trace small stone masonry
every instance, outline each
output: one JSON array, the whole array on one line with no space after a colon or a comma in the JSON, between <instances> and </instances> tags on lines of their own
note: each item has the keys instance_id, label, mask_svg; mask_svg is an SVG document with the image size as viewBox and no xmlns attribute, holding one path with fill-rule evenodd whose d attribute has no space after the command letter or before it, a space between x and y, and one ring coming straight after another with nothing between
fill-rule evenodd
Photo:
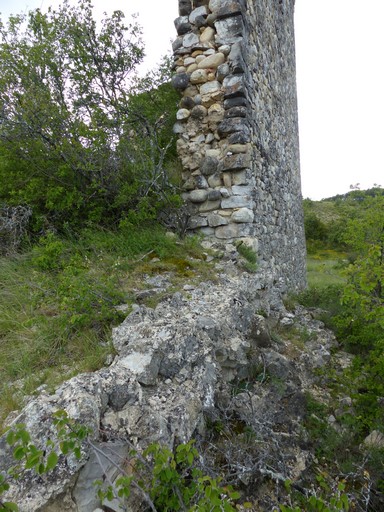
<instances>
[{"instance_id":1,"label":"small stone masonry","mask_svg":"<svg viewBox=\"0 0 384 512\"><path fill-rule=\"evenodd\" d=\"M276 282L290 289L298 289L305 286L305 246L301 200L295 67L294 31L293 22L294 0L179 0L179 17L174 21L178 35L173 44L176 71L172 83L182 94L174 131L178 136L177 147L183 166L184 198L190 206L191 214L190 228L224 241L242 239L257 251L261 266L270 268L276 277Z\"/></svg>"}]
</instances>

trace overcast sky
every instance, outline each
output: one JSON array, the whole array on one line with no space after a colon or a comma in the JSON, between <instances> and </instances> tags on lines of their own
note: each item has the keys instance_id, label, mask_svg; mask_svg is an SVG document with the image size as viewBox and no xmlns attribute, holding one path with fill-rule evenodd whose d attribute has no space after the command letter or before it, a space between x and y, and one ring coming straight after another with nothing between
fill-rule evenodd
<instances>
[{"instance_id":1,"label":"overcast sky","mask_svg":"<svg viewBox=\"0 0 384 512\"><path fill-rule=\"evenodd\" d=\"M382 154L384 150L384 80L383 63L384 41L384 0L326 0L296 0L296 41L301 159L302 189L304 197L319 199L348 191L350 186L360 183L361 188L368 188L376 183L384 186L384 164ZM153 66L170 48L170 42L175 36L173 20L178 14L177 10L178 0L93 0L97 14L119 9L128 14L139 13L139 23L143 25L148 67ZM0 10L3 19L11 13L19 13L38 7L45 9L51 4L57 5L60 0L0 0Z\"/></svg>"}]
</instances>

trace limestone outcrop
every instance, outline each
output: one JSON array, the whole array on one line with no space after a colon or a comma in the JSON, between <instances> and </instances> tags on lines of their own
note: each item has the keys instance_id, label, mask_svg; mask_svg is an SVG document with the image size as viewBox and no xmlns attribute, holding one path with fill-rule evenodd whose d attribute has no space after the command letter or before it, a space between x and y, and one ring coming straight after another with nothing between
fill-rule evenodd
<instances>
[{"instance_id":1,"label":"limestone outcrop","mask_svg":"<svg viewBox=\"0 0 384 512\"><path fill-rule=\"evenodd\" d=\"M243 484L274 477L295 479L300 476L313 456L310 451L302 448L299 434L302 430L301 420L305 410L304 392L317 384L312 369L324 366L331 359L330 350L336 343L332 334L304 310L287 313L275 288L272 274L250 274L241 272L230 258L218 266L219 284L205 283L195 288L189 285L162 302L154 309L139 305L113 333L113 342L117 355L109 366L96 372L77 376L62 385L51 395L43 393L29 403L12 424L23 422L38 445L44 446L48 439L55 439L55 430L52 425L52 413L60 408L66 410L69 416L93 428L93 443L108 455L101 470L93 451L85 445L82 460L62 458L54 472L41 476L31 475L12 484L8 497L18 503L21 512L52 511L93 512L101 506L91 482L107 473L110 480L116 478L116 469L109 461L110 457L124 458L132 445L141 448L154 441L171 446L196 438L203 444L212 433L209 428L223 417L235 418L238 424L249 426L258 437L257 458L250 448L235 452L243 454L246 471L238 476ZM302 346L277 338L272 333L295 323L313 334L310 342ZM5 469L14 463L3 436L0 442L0 455ZM139 510L141 501L136 498L130 510ZM110 502L107 510L119 510L117 503ZM271 459L274 463L275 476L269 471ZM207 448L203 448L208 462L211 456ZM260 492L260 504L266 499Z\"/></svg>"}]
</instances>

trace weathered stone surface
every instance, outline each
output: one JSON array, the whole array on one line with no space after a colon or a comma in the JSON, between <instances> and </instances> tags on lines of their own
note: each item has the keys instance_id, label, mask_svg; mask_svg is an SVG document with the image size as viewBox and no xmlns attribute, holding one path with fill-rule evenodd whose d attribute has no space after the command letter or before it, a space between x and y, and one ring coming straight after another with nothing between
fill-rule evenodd
<instances>
[{"instance_id":1,"label":"weathered stone surface","mask_svg":"<svg viewBox=\"0 0 384 512\"><path fill-rule=\"evenodd\" d=\"M241 133L249 136L250 131L244 119L245 118L229 118L224 120L219 124L218 130L219 134L224 135L230 134L234 132L241 132Z\"/></svg>"},{"instance_id":2,"label":"weathered stone surface","mask_svg":"<svg viewBox=\"0 0 384 512\"><path fill-rule=\"evenodd\" d=\"M245 106L237 106L239 107L234 107L229 109L225 111L225 116L226 118L233 117L244 117L244 119L247 115L248 110L247 109Z\"/></svg>"},{"instance_id":3,"label":"weathered stone surface","mask_svg":"<svg viewBox=\"0 0 384 512\"><path fill-rule=\"evenodd\" d=\"M204 213L202 212L207 212L211 211L216 210L219 208L220 208L220 200L209 200L200 205L199 208L199 212Z\"/></svg>"},{"instance_id":4,"label":"weathered stone surface","mask_svg":"<svg viewBox=\"0 0 384 512\"><path fill-rule=\"evenodd\" d=\"M236 96L245 96L245 86L244 79L243 75L228 75L223 81L224 98L228 98Z\"/></svg>"},{"instance_id":5,"label":"weathered stone surface","mask_svg":"<svg viewBox=\"0 0 384 512\"><path fill-rule=\"evenodd\" d=\"M247 208L240 208L237 210L235 210L231 216L231 221L237 223L252 223L254 219L254 215L253 211Z\"/></svg>"},{"instance_id":6,"label":"weathered stone surface","mask_svg":"<svg viewBox=\"0 0 384 512\"><path fill-rule=\"evenodd\" d=\"M216 44L230 43L238 42L244 31L244 26L242 16L237 16L215 21L215 26L217 34L216 37Z\"/></svg>"},{"instance_id":7,"label":"weathered stone surface","mask_svg":"<svg viewBox=\"0 0 384 512\"><path fill-rule=\"evenodd\" d=\"M227 110L231 109L235 107L243 106L246 107L248 103L247 104L247 99L244 97L240 96L238 97L234 97L225 99L224 102L224 108Z\"/></svg>"},{"instance_id":8,"label":"weathered stone surface","mask_svg":"<svg viewBox=\"0 0 384 512\"><path fill-rule=\"evenodd\" d=\"M177 111L176 116L177 120L179 120L179 121L188 119L189 115L190 117L190 112L188 109L182 108Z\"/></svg>"},{"instance_id":9,"label":"weathered stone surface","mask_svg":"<svg viewBox=\"0 0 384 512\"><path fill-rule=\"evenodd\" d=\"M215 227L228 224L228 219L220 215L215 213L212 213L207 216L209 226L214 227Z\"/></svg>"},{"instance_id":10,"label":"weathered stone surface","mask_svg":"<svg viewBox=\"0 0 384 512\"><path fill-rule=\"evenodd\" d=\"M220 53L215 53L213 54L208 56L204 59L199 62L198 64L198 68L203 69L213 68L217 68L219 66L224 63L225 58L224 54Z\"/></svg>"},{"instance_id":11,"label":"weathered stone surface","mask_svg":"<svg viewBox=\"0 0 384 512\"><path fill-rule=\"evenodd\" d=\"M192 11L190 15L189 14L189 19L190 23L195 24L197 18L201 16L207 17L206 16L208 15L208 11L207 6L203 5L203 6L198 7Z\"/></svg>"},{"instance_id":12,"label":"weathered stone surface","mask_svg":"<svg viewBox=\"0 0 384 512\"><path fill-rule=\"evenodd\" d=\"M191 13L192 9L192 4L191 0L179 0L179 13L181 16L188 15Z\"/></svg>"},{"instance_id":13,"label":"weathered stone surface","mask_svg":"<svg viewBox=\"0 0 384 512\"><path fill-rule=\"evenodd\" d=\"M246 192L234 192L233 187L250 185L254 191L245 198L252 197L257 203L250 206L233 206L233 210L237 208L254 208L254 220L249 222L249 233L259 239L259 256L261 261L271 264L280 278L292 283L305 283L305 249L301 206L296 93L294 52L293 8L281 8L280 4L267 0L263 2L247 2L243 0L212 0L208 2L201 0L192 4L195 9L203 6L202 29L197 29L197 15L192 30L181 38L197 35L201 41L188 48L180 48L180 36L173 47L177 47L175 67L182 76L185 71L196 80L195 65L208 71L196 81L194 96L190 91L190 85L184 89L184 96L191 96L195 104L208 108L208 115L190 119L185 124L185 130L178 128L187 145L177 145L183 165L193 171L198 169L205 156L213 156L210 151L219 151L214 155L220 162L220 173L207 174L208 186L220 189L223 185L231 197L223 198L227 200ZM185 18L177 21L178 30L184 31ZM181 108L194 109L184 104ZM211 226L206 228L206 233L211 232ZM240 232L245 226L235 228Z\"/></svg>"},{"instance_id":14,"label":"weathered stone surface","mask_svg":"<svg viewBox=\"0 0 384 512\"><path fill-rule=\"evenodd\" d=\"M244 59L245 47L244 42L240 41L234 43L231 48L228 58L231 70L233 74L243 74L246 70L246 65Z\"/></svg>"},{"instance_id":15,"label":"weathered stone surface","mask_svg":"<svg viewBox=\"0 0 384 512\"><path fill-rule=\"evenodd\" d=\"M174 88L181 91L186 89L189 85L190 77L185 73L182 74L177 74L172 77L172 84Z\"/></svg>"},{"instance_id":16,"label":"weathered stone surface","mask_svg":"<svg viewBox=\"0 0 384 512\"><path fill-rule=\"evenodd\" d=\"M188 20L188 16L181 16L177 18L176 18L174 22L178 35L183 35L190 31L191 29L191 25Z\"/></svg>"},{"instance_id":17,"label":"weathered stone surface","mask_svg":"<svg viewBox=\"0 0 384 512\"><path fill-rule=\"evenodd\" d=\"M206 27L200 36L200 42L204 43L208 43L214 39L215 31L213 27Z\"/></svg>"},{"instance_id":18,"label":"weathered stone surface","mask_svg":"<svg viewBox=\"0 0 384 512\"><path fill-rule=\"evenodd\" d=\"M225 226L220 226L216 228L215 232L215 236L219 239L235 239L240 237L249 235L249 229L248 225L232 223Z\"/></svg>"},{"instance_id":19,"label":"weathered stone surface","mask_svg":"<svg viewBox=\"0 0 384 512\"><path fill-rule=\"evenodd\" d=\"M181 99L180 103L180 107L182 108L191 109L195 106L195 102L194 101L191 97L185 96Z\"/></svg>"},{"instance_id":20,"label":"weathered stone surface","mask_svg":"<svg viewBox=\"0 0 384 512\"><path fill-rule=\"evenodd\" d=\"M190 82L193 84L201 84L207 82L208 78L207 70L203 69L197 69L191 73Z\"/></svg>"},{"instance_id":21,"label":"weathered stone surface","mask_svg":"<svg viewBox=\"0 0 384 512\"><path fill-rule=\"evenodd\" d=\"M248 208L252 208L252 201L250 197L249 196L245 197L237 195L236 196L232 196L228 198L222 199L221 204L221 208L241 208L243 207Z\"/></svg>"},{"instance_id":22,"label":"weathered stone surface","mask_svg":"<svg viewBox=\"0 0 384 512\"><path fill-rule=\"evenodd\" d=\"M209 176L215 174L217 170L219 162L218 162L217 158L211 157L207 156L209 157L205 157L201 163L200 170L202 175L207 176Z\"/></svg>"},{"instance_id":23,"label":"weathered stone surface","mask_svg":"<svg viewBox=\"0 0 384 512\"><path fill-rule=\"evenodd\" d=\"M197 34L193 33L187 33L183 38L183 45L185 48L189 48L198 44L199 42L199 37Z\"/></svg>"},{"instance_id":24,"label":"weathered stone surface","mask_svg":"<svg viewBox=\"0 0 384 512\"><path fill-rule=\"evenodd\" d=\"M207 116L208 111L207 108L202 105L195 105L191 111L191 116L193 119L197 119L201 120L206 116ZM204 139L205 141L205 136Z\"/></svg>"},{"instance_id":25,"label":"weathered stone surface","mask_svg":"<svg viewBox=\"0 0 384 512\"><path fill-rule=\"evenodd\" d=\"M206 217L196 216L192 216L189 220L189 229L194 229L207 226L208 225L208 221Z\"/></svg>"},{"instance_id":26,"label":"weathered stone surface","mask_svg":"<svg viewBox=\"0 0 384 512\"><path fill-rule=\"evenodd\" d=\"M222 171L234 170L234 171L243 169L249 167L251 158L249 153L238 153L240 154L235 154L228 156L222 161L221 168Z\"/></svg>"},{"instance_id":27,"label":"weathered stone surface","mask_svg":"<svg viewBox=\"0 0 384 512\"><path fill-rule=\"evenodd\" d=\"M191 202L196 203L202 203L206 200L208 196L208 192L205 190L194 190L189 194L189 198Z\"/></svg>"}]
</instances>

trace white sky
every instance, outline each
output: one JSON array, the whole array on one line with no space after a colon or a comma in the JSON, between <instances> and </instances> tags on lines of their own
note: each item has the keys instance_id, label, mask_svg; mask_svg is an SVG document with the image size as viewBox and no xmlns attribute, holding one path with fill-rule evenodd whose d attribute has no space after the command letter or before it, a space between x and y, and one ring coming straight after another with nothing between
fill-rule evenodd
<instances>
[{"instance_id":1,"label":"white sky","mask_svg":"<svg viewBox=\"0 0 384 512\"><path fill-rule=\"evenodd\" d=\"M384 150L384 68L383 64L384 40L384 0L326 0L296 0L296 41L300 134L302 186L304 197L319 199L348 191L351 184L360 183L362 189L370 187L376 182L384 187L384 164L382 154ZM160 57L170 50L170 41L176 37L173 21L177 14L178 0L93 0L97 14L119 9L128 14L139 12L139 23L143 25L148 67L155 66ZM3 20L11 13L19 13L38 7L45 9L52 4L57 5L60 0L0 0L0 10Z\"/></svg>"}]
</instances>

